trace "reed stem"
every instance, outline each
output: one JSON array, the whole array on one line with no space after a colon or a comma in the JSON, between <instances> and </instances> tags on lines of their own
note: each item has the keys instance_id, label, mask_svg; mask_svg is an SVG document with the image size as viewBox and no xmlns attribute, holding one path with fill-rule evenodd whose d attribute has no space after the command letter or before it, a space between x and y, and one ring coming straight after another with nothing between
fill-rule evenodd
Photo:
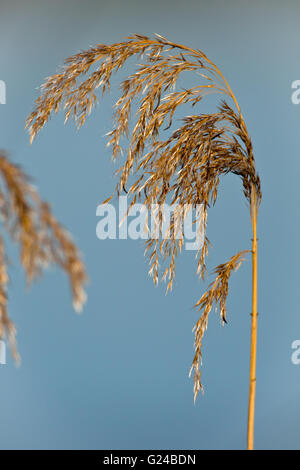
<instances>
[{"instance_id":1,"label":"reed stem","mask_svg":"<svg viewBox=\"0 0 300 470\"><path fill-rule=\"evenodd\" d=\"M251 216L253 233L252 246L252 309L251 332L251 343L250 366L249 393L248 423L248 437L247 442L248 446L248 450L253 450L254 446L254 426L255 404L256 380L256 360L257 338L257 239L256 235L257 215L255 195L254 187L252 189Z\"/></svg>"}]
</instances>

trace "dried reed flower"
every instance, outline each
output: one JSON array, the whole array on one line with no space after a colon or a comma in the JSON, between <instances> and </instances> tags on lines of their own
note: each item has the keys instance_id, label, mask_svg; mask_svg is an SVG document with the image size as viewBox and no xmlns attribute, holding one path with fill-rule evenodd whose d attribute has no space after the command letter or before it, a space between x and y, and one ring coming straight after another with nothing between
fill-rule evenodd
<instances>
[{"instance_id":1,"label":"dried reed flower","mask_svg":"<svg viewBox=\"0 0 300 470\"><path fill-rule=\"evenodd\" d=\"M241 177L245 197L250 207L252 220L256 220L256 214L261 198L260 181L256 171L251 140L238 104L228 83L218 68L202 51L174 43L159 35L152 38L136 34L121 42L110 45L99 44L95 47L67 58L63 70L52 76L43 84L40 97L36 101L36 107L27 120L31 142L48 120L52 111L57 112L63 106L66 120L73 118L78 126L82 126L97 101L96 90L101 87L103 93L109 90L112 74L120 69L128 59L136 55L141 59L137 70L122 83L122 95L115 105L113 130L109 134L108 145L112 146L113 159L117 159L121 151L121 141L124 136L129 141L124 164L118 169L119 179L116 189L117 195L124 191L132 198L132 204L141 200L151 211L151 206L169 201L179 205L177 219L183 220L185 216L183 207L188 204L194 207L199 204L203 206L201 227L204 242L199 254L197 271L202 279L206 273L206 259L209 243L205 233L208 208L216 202L220 177L230 172ZM226 300L228 292L228 281L232 270L239 267L244 251L232 257L229 262L217 267L215 280L196 305L203 313L195 327L195 355L192 367L194 374L194 397L202 389L200 369L202 338L207 325L207 319L213 303L219 304L222 321L226 321ZM175 217L171 223L169 240L149 239L146 243L146 250L150 258L150 272L156 284L159 279L159 255L168 260L162 278L169 279L167 290L172 288L175 270L175 259L183 245L183 234L176 236ZM205 95L214 92L233 100L233 108L224 99L215 113L186 116L181 126L162 139L163 130L170 129L177 109L183 104L198 105ZM175 91L175 84L180 74L188 71L197 72L204 83L196 87ZM137 99L137 116L133 129L129 128L131 111ZM158 230L162 227L162 216L158 212L157 219ZM130 188L126 190L130 178Z\"/></svg>"},{"instance_id":2,"label":"dried reed flower","mask_svg":"<svg viewBox=\"0 0 300 470\"><path fill-rule=\"evenodd\" d=\"M227 323L226 316L227 318L226 303L228 292L228 284L230 276L233 270L237 271L244 259L243 256L250 250L245 250L236 254L225 264L221 264L215 269L216 279L210 285L207 291L202 296L195 306L199 311L203 310L203 313L194 327L195 335L195 354L190 373L194 372L194 396L196 399L199 390L203 390L201 382L201 372L200 367L202 359L202 340L208 324L208 316L215 304L216 311L218 304L221 318L224 323Z\"/></svg>"},{"instance_id":3,"label":"dried reed flower","mask_svg":"<svg viewBox=\"0 0 300 470\"><path fill-rule=\"evenodd\" d=\"M85 300L85 294L83 286L87 279L84 267L77 249L69 235L55 219L52 214L48 205L41 200L35 188L30 183L29 179L23 172L20 167L10 162L6 153L0 150L0 214L5 227L11 239L20 245L20 262L24 269L28 285L42 273L42 269L51 264L56 264L65 271L69 278L72 291L74 308L79 312ZM0 337L7 337L10 343L13 355L17 361L19 357L16 346L16 331L14 325L7 315L7 286L9 279L7 272L7 263L3 239L0 236Z\"/></svg>"}]
</instances>

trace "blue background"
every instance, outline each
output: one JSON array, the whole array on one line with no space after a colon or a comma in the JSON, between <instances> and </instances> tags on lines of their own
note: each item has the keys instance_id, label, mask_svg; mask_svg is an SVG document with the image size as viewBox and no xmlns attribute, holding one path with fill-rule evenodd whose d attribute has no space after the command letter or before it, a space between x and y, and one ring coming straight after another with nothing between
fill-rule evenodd
<instances>
[{"instance_id":1,"label":"blue background","mask_svg":"<svg viewBox=\"0 0 300 470\"><path fill-rule=\"evenodd\" d=\"M23 124L38 94L37 87L62 64L65 57L98 43L116 42L132 32L150 34L157 32L176 42L202 49L218 64L229 81L239 101L252 137L258 170L262 179L263 201L259 216L259 321L255 439L257 448L300 448L300 367L291 363L291 342L300 337L299 285L299 145L300 107L291 103L291 83L299 78L299 1L250 1L132 0L128 1L64 0L40 1L0 0L0 78L7 84L7 105L0 105L0 145L33 176L42 196L50 202L57 217L72 233L84 257L89 275L88 302L81 317L73 313L67 280L61 272L52 268L27 292L16 249L10 246L9 312L17 326L22 365L17 369L9 356L7 365L0 367L0 448L201 449L245 448L247 413L251 298L250 294L251 270L250 260L232 277L228 302L229 325L222 328L218 316L212 312L205 340L203 372L205 394L193 405L192 384L188 372L193 356L193 326L198 316L191 308L206 287L195 276L194 253L184 252L178 260L174 292L165 297L163 285L155 288L148 276L142 241L101 241L96 238L96 208L111 192L116 182L104 135L111 127L111 105L118 96L116 87L91 116L79 133L71 123L64 127L62 114L53 118L31 147ZM249 217L238 178L229 176L223 180L217 204L209 213L208 235L213 245L209 259L209 271L239 250L250 247L251 235Z\"/></svg>"}]
</instances>

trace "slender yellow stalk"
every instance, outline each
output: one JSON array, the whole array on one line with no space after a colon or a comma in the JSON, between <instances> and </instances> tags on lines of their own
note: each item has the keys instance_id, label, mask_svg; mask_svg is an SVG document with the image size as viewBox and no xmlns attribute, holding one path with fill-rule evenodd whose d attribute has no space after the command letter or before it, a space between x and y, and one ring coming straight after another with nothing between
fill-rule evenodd
<instances>
[{"instance_id":1,"label":"slender yellow stalk","mask_svg":"<svg viewBox=\"0 0 300 470\"><path fill-rule=\"evenodd\" d=\"M254 426L255 404L256 380L256 359L257 337L257 240L256 236L257 214L255 197L255 193L253 190L252 193L251 213L253 234L252 245L252 310L251 333L251 342L250 365L249 394L248 423L248 450L253 450L254 446Z\"/></svg>"}]
</instances>

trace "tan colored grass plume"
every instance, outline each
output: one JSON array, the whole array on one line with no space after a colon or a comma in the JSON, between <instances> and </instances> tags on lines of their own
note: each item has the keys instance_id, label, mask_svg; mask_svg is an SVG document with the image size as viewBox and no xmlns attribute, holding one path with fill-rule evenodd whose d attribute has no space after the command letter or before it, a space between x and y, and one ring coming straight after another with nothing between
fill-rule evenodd
<instances>
[{"instance_id":1,"label":"tan colored grass plume","mask_svg":"<svg viewBox=\"0 0 300 470\"><path fill-rule=\"evenodd\" d=\"M114 108L114 126L109 135L108 143L112 148L113 157L116 161L122 151L126 157L118 171L119 179L115 191L118 195L125 190L132 199L132 204L140 200L151 210L152 204L162 204L168 200L182 208L187 204L202 207L201 225L205 240L198 256L197 273L204 279L207 271L206 264L209 242L205 234L208 208L214 205L217 198L220 178L230 172L241 179L244 194L249 206L253 230L253 243L252 248L253 270L252 340L248 435L248 448L253 448L253 423L254 415L257 295L256 290L256 225L257 211L261 198L260 181L256 170L251 140L236 98L221 71L201 50L174 43L159 35L152 37L135 34L118 43L110 45L100 44L86 51L78 53L67 59L62 70L48 78L42 88L34 110L26 121L32 141L50 118L51 113L63 108L67 119L72 118L80 128L98 99L99 88L104 93L110 89L110 82L113 74L123 67L128 59L136 55L138 62L137 69L121 84L121 95ZM228 282L232 271L238 268L247 250L236 254L227 262L216 267L216 279L195 305L202 313L195 327L195 354L191 369L194 379L194 398L202 390L201 375L202 342L209 314L214 304L219 307L222 321L226 321L226 301L228 293ZM183 245L183 235L177 237L174 220L169 239L148 239L145 246L150 260L150 272L156 284L159 279L159 258L166 262L162 278L168 280L167 290L172 288L175 271L175 260ZM209 114L193 114L185 117L178 128L174 129L173 118L180 105L189 104L195 111L201 108L201 100L209 93L216 93L223 96L217 111ZM192 88L175 90L176 81L183 72L197 73L202 83ZM182 219L186 216L183 209L179 209L178 217ZM137 105L136 120L131 115L132 110ZM157 216L157 225L161 228L162 218ZM123 137L128 143L127 147L122 146ZM133 129L129 126L133 119Z\"/></svg>"},{"instance_id":2,"label":"tan colored grass plume","mask_svg":"<svg viewBox=\"0 0 300 470\"><path fill-rule=\"evenodd\" d=\"M25 272L26 279L28 284L41 275L44 268L51 264L57 265L66 273L69 278L72 293L74 308L79 312L85 300L84 285L87 279L84 267L79 252L68 233L55 219L48 204L41 200L38 193L20 167L12 163L4 151L0 151L0 214L4 226L10 238L19 245L20 262ZM16 329L7 312L7 288L9 280L7 265L8 263L3 238L0 234L0 338L5 338L9 340L14 358L19 362L19 357L16 345Z\"/></svg>"}]
</instances>

